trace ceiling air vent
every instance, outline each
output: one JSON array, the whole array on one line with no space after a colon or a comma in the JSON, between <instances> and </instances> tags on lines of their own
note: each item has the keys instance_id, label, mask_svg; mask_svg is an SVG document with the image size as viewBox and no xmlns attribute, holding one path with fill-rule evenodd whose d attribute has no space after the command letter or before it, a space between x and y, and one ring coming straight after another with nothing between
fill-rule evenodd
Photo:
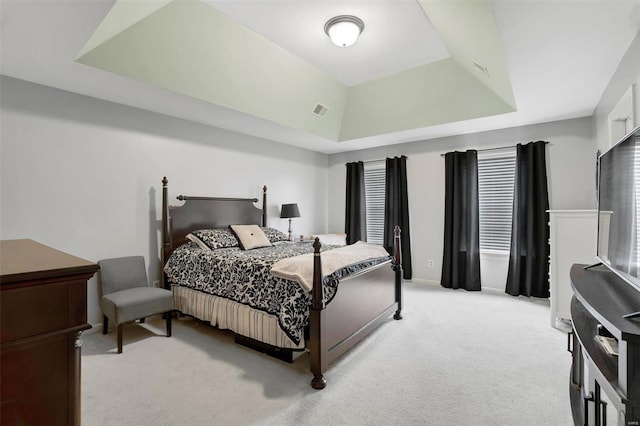
<instances>
[{"instance_id":1,"label":"ceiling air vent","mask_svg":"<svg viewBox=\"0 0 640 426\"><path fill-rule=\"evenodd\" d=\"M325 106L320 104L317 104L313 110L312 113L317 116L322 117L324 117L326 114L328 110L328 107Z\"/></svg>"}]
</instances>

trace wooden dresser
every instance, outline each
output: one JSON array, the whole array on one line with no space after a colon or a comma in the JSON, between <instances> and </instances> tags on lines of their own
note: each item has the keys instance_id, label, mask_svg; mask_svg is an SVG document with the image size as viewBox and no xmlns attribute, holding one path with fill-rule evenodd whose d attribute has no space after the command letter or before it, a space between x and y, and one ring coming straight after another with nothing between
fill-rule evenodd
<instances>
[{"instance_id":1,"label":"wooden dresser","mask_svg":"<svg viewBox=\"0 0 640 426\"><path fill-rule=\"evenodd\" d=\"M87 281L99 269L97 264L62 252L28 239L0 241L0 323L1 425L80 425L80 334L91 326L87 322Z\"/></svg>"}]
</instances>

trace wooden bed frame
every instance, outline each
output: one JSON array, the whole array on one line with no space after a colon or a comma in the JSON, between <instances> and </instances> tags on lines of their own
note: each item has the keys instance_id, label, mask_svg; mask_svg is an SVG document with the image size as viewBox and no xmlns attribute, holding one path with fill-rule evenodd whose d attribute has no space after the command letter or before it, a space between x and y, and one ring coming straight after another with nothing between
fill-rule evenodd
<instances>
[{"instance_id":1,"label":"wooden bed frame","mask_svg":"<svg viewBox=\"0 0 640 426\"><path fill-rule=\"evenodd\" d=\"M396 226L392 259L340 280L339 288L331 303L325 305L322 284L320 244L317 238L314 243L314 270L307 345L310 355L310 369L313 376L311 387L322 390L326 385L324 375L330 363L360 341L392 315L395 320L402 320L402 280L400 250L400 229ZM178 196L177 200L184 201L183 206L168 206L168 181L165 176L162 181L163 187L162 242L162 265L166 264L172 252L187 241L186 236L189 232L201 229L225 228L233 224L256 224L266 226L267 187L263 187L262 211L254 206L258 199ZM169 288L167 277L162 273L163 287Z\"/></svg>"}]
</instances>

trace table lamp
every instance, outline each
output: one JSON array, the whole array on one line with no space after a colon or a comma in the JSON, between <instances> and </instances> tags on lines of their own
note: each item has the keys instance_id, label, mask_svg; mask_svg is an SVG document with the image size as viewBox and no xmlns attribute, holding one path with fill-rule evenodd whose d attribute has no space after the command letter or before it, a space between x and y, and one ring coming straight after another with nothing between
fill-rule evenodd
<instances>
[{"instance_id":1,"label":"table lamp","mask_svg":"<svg viewBox=\"0 0 640 426\"><path fill-rule=\"evenodd\" d=\"M289 218L289 230L288 228L289 236L289 241L293 241L292 234L292 228L291 224L292 218L300 217L300 213L298 207L296 203L290 204L283 204L281 208L281 213L280 218Z\"/></svg>"}]
</instances>

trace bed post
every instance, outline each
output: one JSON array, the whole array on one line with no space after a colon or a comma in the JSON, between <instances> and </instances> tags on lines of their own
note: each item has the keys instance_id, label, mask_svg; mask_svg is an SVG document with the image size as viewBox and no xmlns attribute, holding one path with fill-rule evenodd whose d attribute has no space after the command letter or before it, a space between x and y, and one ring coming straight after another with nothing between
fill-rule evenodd
<instances>
[{"instance_id":1,"label":"bed post","mask_svg":"<svg viewBox=\"0 0 640 426\"><path fill-rule=\"evenodd\" d=\"M262 227L266 227L267 225L267 187L265 184L263 187L262 212Z\"/></svg>"},{"instance_id":2,"label":"bed post","mask_svg":"<svg viewBox=\"0 0 640 426\"><path fill-rule=\"evenodd\" d=\"M312 302L310 310L309 337L310 363L310 368L313 375L311 386L315 389L322 389L327 385L323 375L327 368L327 356L326 339L323 338L323 332L324 320L323 311L325 307L324 300L324 294L322 282L322 275L320 251L321 245L318 238L316 237L313 245L314 251L314 264L313 277Z\"/></svg>"},{"instance_id":3,"label":"bed post","mask_svg":"<svg viewBox=\"0 0 640 426\"><path fill-rule=\"evenodd\" d=\"M162 180L163 187L162 190L162 235L160 277L162 281L160 286L163 288L168 289L168 284L163 269L164 265L167 260L167 253L169 253L171 249L170 235L169 230L168 201L168 180L165 175Z\"/></svg>"},{"instance_id":4,"label":"bed post","mask_svg":"<svg viewBox=\"0 0 640 426\"><path fill-rule=\"evenodd\" d=\"M393 317L396 320L402 320L401 310L402 312L402 274L401 251L401 242L400 238L401 230L397 224L394 229L394 250L392 264L392 268L395 272L395 296L397 304L397 310Z\"/></svg>"}]
</instances>

